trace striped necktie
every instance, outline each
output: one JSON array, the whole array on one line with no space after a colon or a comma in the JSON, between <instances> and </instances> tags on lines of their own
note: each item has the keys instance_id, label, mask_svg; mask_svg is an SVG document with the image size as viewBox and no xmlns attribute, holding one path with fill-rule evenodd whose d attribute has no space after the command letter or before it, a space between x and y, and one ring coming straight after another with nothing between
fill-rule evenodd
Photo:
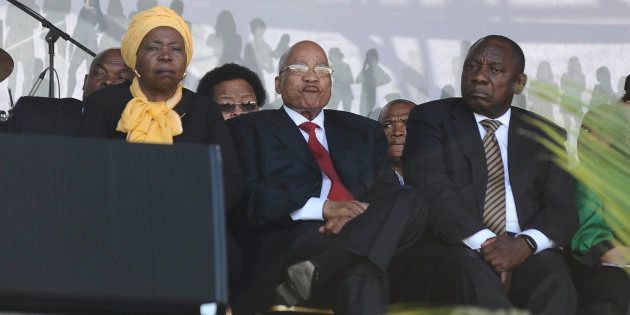
<instances>
[{"instance_id":1,"label":"striped necktie","mask_svg":"<svg viewBox=\"0 0 630 315\"><path fill-rule=\"evenodd\" d=\"M496 137L495 132L501 125L500 121L487 119L480 122L486 131L483 141L484 149L486 157L487 169L487 182L484 205L483 216L483 222L485 226L498 235L506 234L506 214L504 166L501 158L501 154L498 142Z\"/></svg>"}]
</instances>

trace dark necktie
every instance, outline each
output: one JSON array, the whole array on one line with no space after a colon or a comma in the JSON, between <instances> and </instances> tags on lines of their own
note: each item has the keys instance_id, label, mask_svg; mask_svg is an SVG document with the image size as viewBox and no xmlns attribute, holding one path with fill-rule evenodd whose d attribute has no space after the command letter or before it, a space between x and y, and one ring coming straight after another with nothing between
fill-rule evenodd
<instances>
[{"instance_id":1,"label":"dark necktie","mask_svg":"<svg viewBox=\"0 0 630 315\"><path fill-rule=\"evenodd\" d=\"M487 184L485 196L483 215L483 222L485 226L498 235L505 234L506 228L506 211L505 194L504 171L504 167L502 162L500 148L496 137L495 132L501 125L500 121L487 119L480 122L486 131L483 141L487 165Z\"/></svg>"},{"instance_id":2,"label":"dark necktie","mask_svg":"<svg viewBox=\"0 0 630 315\"><path fill-rule=\"evenodd\" d=\"M328 194L327 199L334 201L345 201L354 200L353 196L345 187L341 181L335 169L331 159L329 153L318 140L315 134L315 130L319 127L317 124L310 122L306 122L299 125L298 127L308 133L308 145L309 149L315 158L322 172L327 175L331 182L331 188Z\"/></svg>"}]
</instances>

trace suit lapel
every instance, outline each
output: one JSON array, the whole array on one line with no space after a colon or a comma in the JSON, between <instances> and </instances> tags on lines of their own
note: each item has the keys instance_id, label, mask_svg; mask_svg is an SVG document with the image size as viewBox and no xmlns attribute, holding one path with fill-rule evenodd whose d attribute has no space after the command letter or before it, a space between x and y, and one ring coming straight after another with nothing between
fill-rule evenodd
<instances>
[{"instance_id":1,"label":"suit lapel","mask_svg":"<svg viewBox=\"0 0 630 315\"><path fill-rule=\"evenodd\" d=\"M454 118L454 128L459 143L465 155L470 161L471 167L473 187L479 213L483 213L483 207L486 184L487 174L485 155L477 124L472 111L469 108L462 100L450 106L449 114Z\"/></svg>"},{"instance_id":2,"label":"suit lapel","mask_svg":"<svg viewBox=\"0 0 630 315\"><path fill-rule=\"evenodd\" d=\"M527 177L528 168L527 165L535 151L532 145L533 145L535 140L533 140L523 133L527 130L527 124L529 123L523 121L523 117L518 110L513 108L510 120L510 127L508 131L508 157L509 179L517 209L519 209L518 205L519 195L523 190Z\"/></svg>"},{"instance_id":3,"label":"suit lapel","mask_svg":"<svg viewBox=\"0 0 630 315\"><path fill-rule=\"evenodd\" d=\"M342 181L347 188L355 194L357 190L353 188L354 183L356 183L356 178L360 175L356 171L356 161L353 159L354 155L353 147L355 144L355 137L345 129L343 121L339 121L335 111L326 111L324 124L325 126L326 136L330 155L336 170Z\"/></svg>"},{"instance_id":4,"label":"suit lapel","mask_svg":"<svg viewBox=\"0 0 630 315\"><path fill-rule=\"evenodd\" d=\"M298 128L282 107L274 112L273 116L273 120L276 127L275 136L292 151L293 151L300 161L319 173L321 171L315 159L309 149L307 143Z\"/></svg>"}]
</instances>

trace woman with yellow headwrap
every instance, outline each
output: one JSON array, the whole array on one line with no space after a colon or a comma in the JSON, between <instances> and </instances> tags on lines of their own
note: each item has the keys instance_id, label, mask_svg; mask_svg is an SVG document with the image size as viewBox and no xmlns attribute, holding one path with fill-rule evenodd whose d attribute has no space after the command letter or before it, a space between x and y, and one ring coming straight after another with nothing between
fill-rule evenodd
<instances>
[{"instance_id":1,"label":"woman with yellow headwrap","mask_svg":"<svg viewBox=\"0 0 630 315\"><path fill-rule=\"evenodd\" d=\"M207 98L182 87L182 81L186 75L186 69L192 58L193 45L191 33L185 21L174 11L163 6L158 6L143 11L134 16L122 41L121 52L125 63L135 72L136 76L133 81L105 88L91 95L85 100L83 128L83 134L87 136L124 139L129 142L138 143L171 144L181 142L219 144L223 155L224 175L226 181L226 209L234 205L240 196L242 184L241 172L234 146L221 113L216 106Z\"/></svg>"}]
</instances>

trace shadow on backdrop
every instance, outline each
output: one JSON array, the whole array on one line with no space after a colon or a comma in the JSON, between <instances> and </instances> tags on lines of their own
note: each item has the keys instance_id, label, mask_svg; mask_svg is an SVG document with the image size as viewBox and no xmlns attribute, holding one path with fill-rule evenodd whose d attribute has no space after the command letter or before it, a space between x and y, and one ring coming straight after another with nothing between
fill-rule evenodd
<instances>
[{"instance_id":1,"label":"shadow on backdrop","mask_svg":"<svg viewBox=\"0 0 630 315\"><path fill-rule=\"evenodd\" d=\"M376 49L372 48L366 52L365 60L361 71L356 79L356 83L361 85L361 94L359 108L359 114L367 117L375 107L376 103L376 89L380 86L387 84L393 79L385 72L379 64L379 56Z\"/></svg>"},{"instance_id":2,"label":"shadow on backdrop","mask_svg":"<svg viewBox=\"0 0 630 315\"><path fill-rule=\"evenodd\" d=\"M72 37L89 49L94 52L98 52L99 48L97 42L98 35L97 28L102 31L107 29L106 22L101 11L99 0L87 0L79 13L78 19ZM76 77L78 68L85 62L87 68L93 57L73 45L69 46L70 63L68 73L67 95L72 98L77 82Z\"/></svg>"},{"instance_id":3,"label":"shadow on backdrop","mask_svg":"<svg viewBox=\"0 0 630 315\"><path fill-rule=\"evenodd\" d=\"M243 59L244 65L259 75L262 81L265 77L265 73L273 73L274 69L271 46L264 40L264 34L266 30L266 25L263 20L259 18L256 18L250 21L250 28L253 40L246 44L243 53Z\"/></svg>"},{"instance_id":4,"label":"shadow on backdrop","mask_svg":"<svg viewBox=\"0 0 630 315\"><path fill-rule=\"evenodd\" d=\"M215 29L215 33L208 36L206 43L209 46L214 50L218 57L218 65L232 62L242 64L241 55L242 41L240 35L237 34L236 29L236 24L233 16L230 11L225 10L218 13Z\"/></svg>"},{"instance_id":5,"label":"shadow on backdrop","mask_svg":"<svg viewBox=\"0 0 630 315\"><path fill-rule=\"evenodd\" d=\"M559 98L559 89L558 84L553 81L553 73L549 61L543 61L538 64L535 80L533 80L529 86L527 97L529 101L529 110L534 112L550 120L555 122L554 109L558 106Z\"/></svg>"},{"instance_id":6,"label":"shadow on backdrop","mask_svg":"<svg viewBox=\"0 0 630 315\"><path fill-rule=\"evenodd\" d=\"M39 29L39 22L28 15L14 5L8 5L5 20L7 27L7 35L4 49L11 55L14 60L15 67L13 72L9 78L8 85L14 92L14 99L17 100L20 96L16 89L16 82L19 70L19 66L23 77L22 84L22 91L21 95L27 95L35 79L33 75L34 69L33 59L35 59L34 42L34 31ZM40 12L40 8L34 4L34 0L26 0L21 2L36 12Z\"/></svg>"},{"instance_id":7,"label":"shadow on backdrop","mask_svg":"<svg viewBox=\"0 0 630 315\"><path fill-rule=\"evenodd\" d=\"M343 61L344 55L338 47L334 47L329 50L328 54L330 66L334 69L333 75L332 95L331 100L328 105L329 108L334 109L339 109L340 104L342 110L350 112L352 111L352 102L354 98L351 86L354 84L354 77L350 65Z\"/></svg>"},{"instance_id":8,"label":"shadow on backdrop","mask_svg":"<svg viewBox=\"0 0 630 315\"><path fill-rule=\"evenodd\" d=\"M105 49L115 47L120 47L122 38L129 22L129 19L125 16L121 0L110 0L108 3L106 13L104 17L107 27L102 34L102 35L99 47Z\"/></svg>"},{"instance_id":9,"label":"shadow on backdrop","mask_svg":"<svg viewBox=\"0 0 630 315\"><path fill-rule=\"evenodd\" d=\"M588 106L589 110L596 106L604 104L614 104L617 100L614 92L612 88L611 77L610 70L605 66L601 66L596 71L596 78L598 83L594 86Z\"/></svg>"}]
</instances>

